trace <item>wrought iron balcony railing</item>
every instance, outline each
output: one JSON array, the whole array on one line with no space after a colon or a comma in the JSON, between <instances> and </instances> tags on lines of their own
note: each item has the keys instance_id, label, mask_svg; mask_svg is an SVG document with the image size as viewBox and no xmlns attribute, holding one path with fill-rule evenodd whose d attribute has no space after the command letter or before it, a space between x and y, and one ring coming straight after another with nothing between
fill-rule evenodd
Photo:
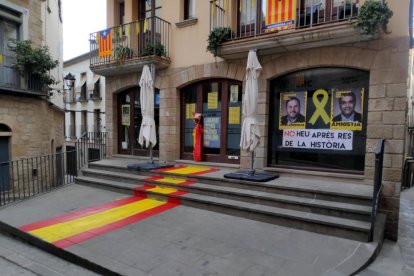
<instances>
[{"instance_id":1,"label":"wrought iron balcony railing","mask_svg":"<svg viewBox=\"0 0 414 276\"><path fill-rule=\"evenodd\" d=\"M159 56L169 58L169 35L170 23L158 17L152 17L111 28L90 34L90 64L93 66L115 62L122 63L128 60L134 59L146 56Z\"/></svg>"},{"instance_id":2,"label":"wrought iron balcony railing","mask_svg":"<svg viewBox=\"0 0 414 276\"><path fill-rule=\"evenodd\" d=\"M263 0L241 0L230 2L234 4L237 2L240 6L230 5L228 0L211 0L210 11L211 16L210 25L210 31L221 27L233 29L232 39L251 37L285 31L318 26L320 25L355 19L358 13L359 0L346 0L342 1L332 0L285 0L281 1ZM269 5L271 1L274 6ZM278 9L284 11L279 13Z\"/></svg>"},{"instance_id":3,"label":"wrought iron balcony railing","mask_svg":"<svg viewBox=\"0 0 414 276\"><path fill-rule=\"evenodd\" d=\"M22 74L19 70L14 67L13 64L16 58L12 56L3 55L3 61L0 65L0 90L4 90L13 92L18 93L22 93L33 94L43 96L48 96L48 92L38 76L34 75L27 71Z\"/></svg>"}]
</instances>

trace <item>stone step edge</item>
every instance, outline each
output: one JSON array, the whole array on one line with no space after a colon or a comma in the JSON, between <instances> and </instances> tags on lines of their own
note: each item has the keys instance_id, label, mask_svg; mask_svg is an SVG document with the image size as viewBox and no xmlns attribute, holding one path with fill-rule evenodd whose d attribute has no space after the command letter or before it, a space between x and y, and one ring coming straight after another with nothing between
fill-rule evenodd
<instances>
[{"instance_id":1,"label":"stone step edge","mask_svg":"<svg viewBox=\"0 0 414 276\"><path fill-rule=\"evenodd\" d=\"M240 196L262 199L272 201L276 201L290 204L294 204L316 208L323 208L331 210L366 215L371 215L371 206L346 203L318 199L304 198L297 196L285 195L258 191L254 191L255 195L248 192L249 190L221 186L201 183L197 183L190 185L182 186L177 184L164 182L160 181L146 180L139 176L135 177L131 176L130 179L154 184L155 185L161 185L181 189L195 190L194 189L213 192L218 192ZM93 182L94 177L83 176L78 179L86 179ZM136 185L129 183L121 183L121 185ZM101 179L107 181L111 181L113 180ZM119 182L112 181L116 184ZM203 187L204 185L208 187Z\"/></svg>"},{"instance_id":2,"label":"stone step edge","mask_svg":"<svg viewBox=\"0 0 414 276\"><path fill-rule=\"evenodd\" d=\"M363 195L351 193L341 192L336 191L332 190L325 190L312 188L285 186L287 185L267 183L262 182L260 183L248 181L233 180L222 178L218 179L218 178L204 176L202 175L193 176L189 175L179 175L171 173L165 172L156 172L148 171L146 172L139 172L145 176L156 175L160 175L172 177L185 177L189 180L201 180L207 180L217 182L228 182L246 185L256 186L277 189L294 191L298 191L308 193L317 193L330 196L336 196L347 197L365 200L372 200L372 194L368 195ZM92 166L120 169L127 171L127 168L116 166L104 164L95 164ZM121 173L127 175L138 175L131 173ZM92 169L88 168L83 170L94 170L99 171L96 169Z\"/></svg>"},{"instance_id":3,"label":"stone step edge","mask_svg":"<svg viewBox=\"0 0 414 276\"><path fill-rule=\"evenodd\" d=\"M260 209L252 207L255 206L259 206L256 204L244 202L201 195L188 194L180 196L172 195L168 195L146 190L141 190L139 191L156 196L167 197L197 201L203 203L219 205L230 208L260 213L262 214L298 220L304 221L316 224L320 224L365 232L369 231L370 227L369 223L365 222L337 217L316 214L299 211L268 206L260 205ZM112 188L130 190L131 194L135 190L131 188L122 187L118 185L108 184ZM99 183L95 183L95 187L102 184L102 179ZM364 227L358 227L355 223L364 225ZM240 205L248 205L248 207L243 207ZM79 180L85 181L84 178ZM289 216L286 212L291 213ZM268 208L268 211L263 210ZM336 220L336 223L331 220Z\"/></svg>"},{"instance_id":4,"label":"stone step edge","mask_svg":"<svg viewBox=\"0 0 414 276\"><path fill-rule=\"evenodd\" d=\"M107 275L122 276L119 273L114 271L109 268L96 263L89 259L80 256L67 250L58 247L50 243L28 233L17 228L2 221L0 221L0 231L10 235L13 237L28 243L29 244L51 254L59 257L69 262L89 270L98 274L99 275Z\"/></svg>"}]
</instances>

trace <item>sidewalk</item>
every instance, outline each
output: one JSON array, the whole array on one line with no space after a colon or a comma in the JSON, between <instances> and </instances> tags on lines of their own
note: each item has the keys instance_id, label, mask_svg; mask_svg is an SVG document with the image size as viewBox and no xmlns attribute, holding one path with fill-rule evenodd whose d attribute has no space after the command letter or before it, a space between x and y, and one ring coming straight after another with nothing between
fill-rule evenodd
<instances>
[{"instance_id":1,"label":"sidewalk","mask_svg":"<svg viewBox=\"0 0 414 276\"><path fill-rule=\"evenodd\" d=\"M373 245L345 239L308 232L226 215L180 205L139 221L66 247L65 250L122 275L273 275L346 275L346 271L360 267L373 249ZM17 204L13 204L0 210L0 220L17 228L31 223L65 215L88 208L130 197L124 194L78 185L71 185Z\"/></svg>"},{"instance_id":2,"label":"sidewalk","mask_svg":"<svg viewBox=\"0 0 414 276\"><path fill-rule=\"evenodd\" d=\"M385 240L380 254L370 266L358 275L365 276L377 275L380 276L390 275L401 276L399 275L409 276L414 275L414 188L412 188L401 192L398 241L396 242Z\"/></svg>"}]
</instances>

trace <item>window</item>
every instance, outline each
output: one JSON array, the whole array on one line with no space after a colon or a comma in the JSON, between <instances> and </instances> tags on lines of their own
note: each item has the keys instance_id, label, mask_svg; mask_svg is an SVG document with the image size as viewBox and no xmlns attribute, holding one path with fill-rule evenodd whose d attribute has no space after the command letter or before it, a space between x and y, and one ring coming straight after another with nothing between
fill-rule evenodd
<instances>
[{"instance_id":1,"label":"window","mask_svg":"<svg viewBox=\"0 0 414 276\"><path fill-rule=\"evenodd\" d=\"M295 72L278 78L271 81L271 89L270 104L268 162L270 166L309 168L322 170L341 171L360 173L364 170L366 136L368 91L369 85L369 73L365 71L346 68L317 68Z\"/></svg>"},{"instance_id":2,"label":"window","mask_svg":"<svg viewBox=\"0 0 414 276\"><path fill-rule=\"evenodd\" d=\"M20 82L18 72L13 66L14 59L13 54L8 48L8 44L11 39L16 39L16 40L20 38L20 28L22 21L21 14L1 6L0 7L0 60L3 62L0 62L0 85L19 88L20 86Z\"/></svg>"},{"instance_id":3,"label":"window","mask_svg":"<svg viewBox=\"0 0 414 276\"><path fill-rule=\"evenodd\" d=\"M191 19L195 17L194 4L195 0L184 0L184 20Z\"/></svg>"}]
</instances>

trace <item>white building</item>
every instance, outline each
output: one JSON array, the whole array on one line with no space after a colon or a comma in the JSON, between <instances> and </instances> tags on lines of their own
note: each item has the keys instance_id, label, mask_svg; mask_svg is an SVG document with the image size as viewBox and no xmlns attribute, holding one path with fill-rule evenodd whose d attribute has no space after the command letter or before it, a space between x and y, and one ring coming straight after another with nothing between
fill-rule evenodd
<instances>
[{"instance_id":1,"label":"white building","mask_svg":"<svg viewBox=\"0 0 414 276\"><path fill-rule=\"evenodd\" d=\"M105 78L94 73L89 68L89 52L66 61L63 64L63 71L65 76L70 72L76 79L73 90L66 91L64 100L65 104L65 133L66 141L73 141L81 136L84 132L100 132L105 131Z\"/></svg>"}]
</instances>

